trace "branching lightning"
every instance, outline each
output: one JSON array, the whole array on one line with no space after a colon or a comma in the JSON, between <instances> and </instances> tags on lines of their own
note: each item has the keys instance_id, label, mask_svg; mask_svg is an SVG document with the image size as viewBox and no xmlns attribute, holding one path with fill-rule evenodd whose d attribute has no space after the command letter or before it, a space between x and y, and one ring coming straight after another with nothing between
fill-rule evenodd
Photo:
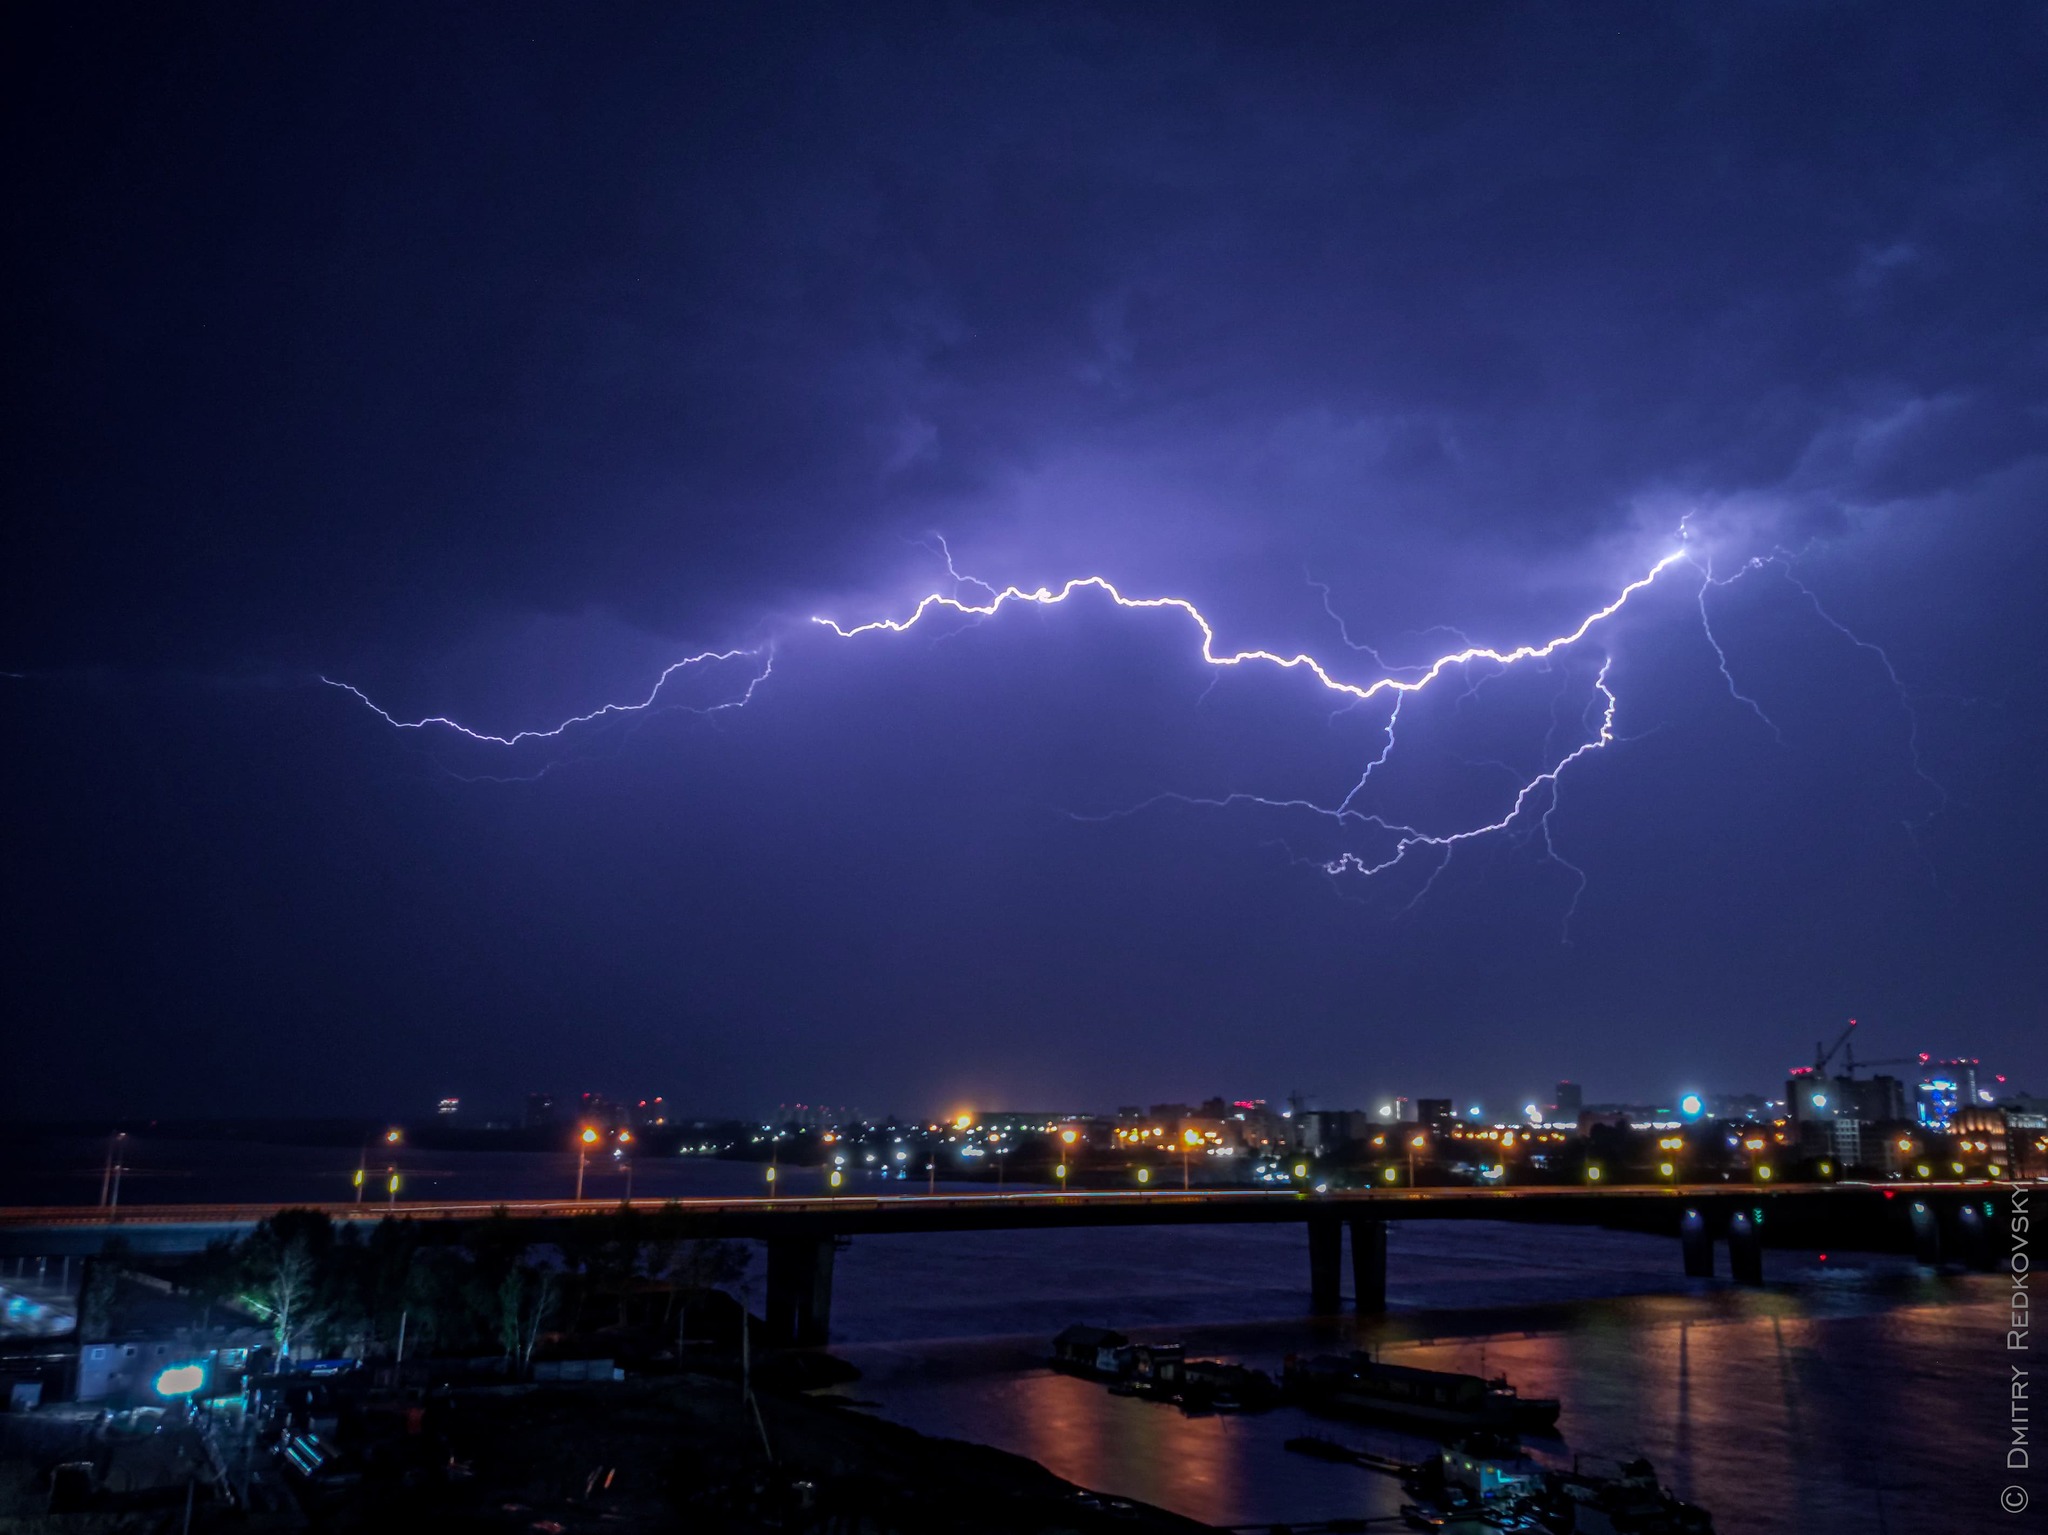
<instances>
[{"instance_id":1,"label":"branching lightning","mask_svg":"<svg viewBox=\"0 0 2048 1535\"><path fill-rule=\"evenodd\" d=\"M662 671L645 697L636 703L608 704L568 718L549 728L522 730L508 736L481 732L446 716L431 716L415 720L402 720L381 707L356 686L322 675L319 681L351 694L396 729L418 731L439 727L481 744L512 747L527 741L558 739L575 727L610 717L642 714L655 710L668 683L676 674L703 665L749 658L761 664L736 698L709 705L664 704L659 706L707 715L745 706L773 671L772 647L703 652L675 662Z\"/></svg>"},{"instance_id":2,"label":"branching lightning","mask_svg":"<svg viewBox=\"0 0 2048 1535\"><path fill-rule=\"evenodd\" d=\"M962 572L943 536L911 541L943 560L952 587L923 596L906 615L845 624L822 615L811 622L843 641L906 632L946 618L945 633L992 620L1016 605L1055 608L1088 594L1128 612L1170 614L1194 629L1200 661L1220 678L1239 669L1297 673L1342 701L1338 713L1376 703L1386 708L1379 749L1341 796L1328 801L1309 796L1276 797L1240 790L1209 798L1169 790L1105 815L1077 815L1077 819L1103 821L1169 803L1221 811L1246 806L1318 818L1354 847L1304 861L1333 879L1376 879L1418 858L1431 864L1408 900L1409 908L1426 897L1462 847L1496 836L1533 844L1573 880L1565 933L1587 885L1587 873L1560 853L1554 823L1566 775L1616 742L1621 700L1614 680L1615 656L1590 638L1640 594L1684 567L1698 576L1695 598L1701 630L1730 696L1784 744L1784 735L1757 699L1743 691L1712 624L1708 596L1769 564L1805 596L1818 618L1879 661L1907 711L1913 769L1946 800L1919 762L1917 719L1890 656L1834 619L1795 574L1784 551L1745 561L1735 575L1721 577L1681 524L1681 547L1665 554L1606 602L1551 639L1504 648L1474 643L1453 629L1460 645L1423 664L1392 666L1375 648L1356 641L1331 604L1329 588L1311 580L1349 653L1369 659L1376 671L1359 679L1307 652L1222 646L1215 623L1188 597L1132 595L1102 575L1077 576L1056 587L1000 586ZM1483 765L1507 768L1515 791L1469 823L1424 827L1372 807L1376 776L1395 755L1405 704L1438 685L1463 688L1460 705L1490 679L1531 668L1549 672L1553 664L1569 666L1552 707L1551 737L1560 729L1557 707L1590 670L1578 739L1561 747L1546 739L1534 772L1490 759ZM607 704L546 727L494 735L442 715L402 720L355 686L324 676L321 681L349 693L393 727L408 731L442 731L494 749L555 740L604 719L675 708L708 715L746 707L774 670L774 646L764 645L691 654L667 667L638 702ZM709 705L668 701L663 694L677 674L743 662L749 663L744 684L733 696ZM1582 647L1592 652L1598 667L1570 659Z\"/></svg>"}]
</instances>

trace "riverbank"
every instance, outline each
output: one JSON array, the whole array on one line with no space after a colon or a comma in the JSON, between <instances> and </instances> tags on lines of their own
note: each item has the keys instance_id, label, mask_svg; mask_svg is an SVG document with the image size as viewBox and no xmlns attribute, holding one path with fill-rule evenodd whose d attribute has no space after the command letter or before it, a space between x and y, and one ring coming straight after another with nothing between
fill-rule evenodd
<instances>
[{"instance_id":1,"label":"riverbank","mask_svg":"<svg viewBox=\"0 0 2048 1535\"><path fill-rule=\"evenodd\" d=\"M1084 1535L1112 1529L1134 1535L1192 1535L1208 1526L1128 1500L1103 1498L1065 1481L1023 1455L927 1434L801 1395L757 1393L751 1412L730 1380L688 1375L668 1380L484 1389L456 1394L449 1417L450 1448L465 1477L427 1495L414 1488L364 1489L324 1512L323 1525L338 1530L527 1528L562 1535L690 1530L841 1529L892 1535L896 1532L1003 1532L1007 1535Z\"/></svg>"}]
</instances>

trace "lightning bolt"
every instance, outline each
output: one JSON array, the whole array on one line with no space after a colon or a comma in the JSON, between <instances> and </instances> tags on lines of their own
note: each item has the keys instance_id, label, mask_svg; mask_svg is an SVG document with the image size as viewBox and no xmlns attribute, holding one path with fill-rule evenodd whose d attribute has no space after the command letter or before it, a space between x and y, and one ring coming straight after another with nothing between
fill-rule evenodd
<instances>
[{"instance_id":1,"label":"lightning bolt","mask_svg":"<svg viewBox=\"0 0 2048 1535\"><path fill-rule=\"evenodd\" d=\"M1119 815L1167 802L1222 809L1241 804L1308 812L1331 819L1341 828L1370 828L1392 839L1389 848L1375 856L1346 851L1319 863L1326 875L1370 878L1390 873L1420 849L1440 850L1442 858L1414 899L1424 896L1461 845L1511 830L1529 816L1549 858L1574 875L1574 896L1565 916L1566 932L1586 883L1585 872L1558 854L1550 827L1563 775L1575 764L1612 743L1619 701L1608 681L1613 658L1604 656L1592 688L1602 703L1598 726L1588 738L1519 786L1505 813L1493 820L1448 831L1431 832L1357 808L1375 773L1394 752L1401 707L1407 698L1478 662L1504 669L1547 660L1573 648L1689 554L1683 549L1667 554L1570 629L1547 640L1506 649L1469 643L1420 667L1388 668L1372 653L1383 674L1365 682L1345 680L1312 655L1261 649L1219 649L1214 623L1186 597L1133 597L1102 576L1077 577L1056 588L1042 586L1029 590L1013 585L994 590L986 603L973 603L945 593L929 593L904 619L875 619L849 627L822 616L812 620L845 640L880 632L905 633L935 614L952 613L977 621L994 617L1007 605L1059 606L1083 591L1099 592L1121 609L1177 612L1199 632L1202 662L1217 669L1257 666L1305 673L1323 688L1358 705L1382 698L1390 704L1381 750L1347 794L1334 807L1299 798L1282 800L1243 792L1212 799L1163 793Z\"/></svg>"},{"instance_id":2,"label":"lightning bolt","mask_svg":"<svg viewBox=\"0 0 2048 1535\"><path fill-rule=\"evenodd\" d=\"M1017 606L1058 607L1084 595L1098 596L1122 611L1171 615L1195 631L1200 661L1217 674L1248 668L1300 674L1341 701L1337 713L1377 702L1387 709L1380 748L1343 795L1331 803L1308 797L1278 798L1242 791L1211 798L1168 791L1107 814L1077 814L1075 819L1105 822L1169 803L1220 811L1245 806L1321 818L1348 842L1364 836L1373 846L1293 861L1312 865L1333 880L1384 877L1412 860L1435 855L1406 909L1425 899L1461 848L1494 836L1540 845L1542 856L1572 877L1572 894L1563 918L1565 940L1587 883L1587 873L1560 853L1553 823L1567 774L1616 742L1620 698L1613 681L1614 657L1595 645L1598 664L1586 693L1580 739L1560 754L1547 738L1536 771L1507 769L1516 789L1492 818L1432 829L1390 817L1366 803L1396 748L1405 703L1438 685L1463 687L1459 707L1486 681L1515 670L1561 663L1633 600L1683 564L1699 579L1695 596L1701 629L1732 699L1748 709L1782 745L1785 737L1757 699L1743 692L1712 625L1708 595L1770 565L1801 593L1821 620L1880 663L1907 711L1912 766L1946 805L1946 796L1920 764L1918 722L1890 656L1837 621L1794 573L1784 551L1745 561L1735 575L1719 577L1681 523L1680 547L1662 556L1605 602L1550 639L1503 648L1478 644L1444 627L1462 643L1425 664L1391 666L1376 649L1356 641L1330 603L1329 587L1311 580L1348 651L1370 659L1378 674L1354 679L1308 652L1224 647L1214 622L1189 597L1132 595L1103 575L1078 576L1056 586L999 586L961 571L946 540L936 533L912 542L943 560L952 588L923 596L906 615L848 624L820 615L810 621L845 642L882 634L900 635L941 618L978 626ZM397 730L445 731L482 745L506 748L562 738L573 729L609 718L675 708L710 715L747 706L774 671L774 646L703 651L670 664L639 701L607 704L545 727L498 734L477 730L445 715L400 719L353 685L324 675L320 681L350 694ZM679 673L751 661L741 691L721 702L704 706L665 701L664 691ZM1557 707L1572 688L1569 672L1552 709L1551 735L1558 733Z\"/></svg>"},{"instance_id":3,"label":"lightning bolt","mask_svg":"<svg viewBox=\"0 0 2048 1535\"><path fill-rule=\"evenodd\" d=\"M773 671L773 649L766 647L703 652L672 663L660 673L645 697L637 702L607 704L564 720L551 727L522 730L510 735L497 735L477 730L449 717L437 715L414 720L400 719L373 701L366 693L352 684L322 675L319 681L350 694L389 724L399 730L422 731L438 727L483 744L513 748L526 741L558 739L577 726L616 716L643 714L655 709L667 684L677 673L701 666L747 658L761 663L736 698L710 705L667 704L662 708L709 715L745 706Z\"/></svg>"},{"instance_id":4,"label":"lightning bolt","mask_svg":"<svg viewBox=\"0 0 2048 1535\"><path fill-rule=\"evenodd\" d=\"M812 618L845 640L876 632L906 633L931 613L948 610L966 617L991 618L1012 602L1056 607L1086 589L1100 591L1125 610L1176 610L1192 622L1201 634L1201 658L1208 666L1228 668L1259 664L1283 670L1306 672L1327 690L1365 703L1390 692L1419 693L1446 672L1482 659L1504 666L1548 657L1576 644L1598 624L1618 613L1636 593L1650 586L1663 571L1688 557L1683 550L1664 555L1645 575L1629 583L1610 603L1586 616L1573 630L1544 642L1520 646L1507 651L1475 645L1451 652L1420 668L1413 679L1388 674L1364 684L1343 681L1305 651L1289 655L1262 649L1219 652L1213 624L1189 599L1178 597L1131 597L1102 576L1076 577L1054 590L1044 586L1028 591L1014 585L1003 587L985 604L973 604L943 593L927 594L906 619L875 619L848 628L827 617Z\"/></svg>"}]
</instances>

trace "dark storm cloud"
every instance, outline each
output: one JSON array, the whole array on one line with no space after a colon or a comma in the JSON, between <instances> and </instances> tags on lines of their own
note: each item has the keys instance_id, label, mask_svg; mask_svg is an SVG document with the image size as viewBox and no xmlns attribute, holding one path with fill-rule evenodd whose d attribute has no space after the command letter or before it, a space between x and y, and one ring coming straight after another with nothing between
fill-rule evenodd
<instances>
[{"instance_id":1,"label":"dark storm cloud","mask_svg":"<svg viewBox=\"0 0 2048 1535\"><path fill-rule=\"evenodd\" d=\"M943 1077L927 1044L969 1013L1000 1041L1073 1026L1129 1054L1083 1067L1084 1095L1141 1091L1162 1015L1185 1015L1210 1072L1359 1080L1405 1019L1457 1026L1539 1080L1582 1018L1634 1081L1677 1069L1650 1042L1742 1015L1739 1076L1775 1066L1777 1026L1870 988L1989 1054L1973 1018L2031 997L2026 966L1977 952L2037 913L1996 850L2041 846L2042 818L2004 766L2041 737L2035 660L1957 680L2030 614L2016 574L2037 557L2047 271L2040 17L2028 9L1174 8L984 6L888 14L788 9L17 16L14 66L9 498L3 660L14 669L348 675L400 709L518 728L639 691L677 653L783 634L782 671L745 719L654 721L577 747L602 765L481 802L320 696L261 717L240 706L34 702L23 724L48 759L23 886L64 885L36 945L77 957L128 868L136 910L191 908L61 1007L99 1016L160 993L178 1018L223 974L240 1010L497 1041L489 1069L452 1043L432 1068L507 1084L557 1070L592 1012L615 1018L607 1070L704 1069L706 1095L783 1092L729 1043L764 1028L856 1083ZM1181 813L1086 830L1056 815L1180 792L1338 782L1373 750L1373 727L1232 689L1202 716L1172 636L1091 622L828 653L801 621L898 609L942 571L912 540L939 528L977 575L1037 582L1101 567L1143 590L1193 590L1242 643L1333 644L1306 572L1375 643L1443 622L1510 643L1603 599L1656 556L1687 514L1722 560L1792 547L1832 610L1893 647L1922 699L1924 753L1958 805L1928 830L1897 701L1864 654L1760 587L1728 596L1729 651L1796 745L1785 758L1728 697L1694 629L1629 636L1631 731L1659 733L1573 790L1571 828L1595 873L1576 955L1559 954L1557 872L1483 861L1390 930L1407 892L1362 914L1286 863L1300 828ZM1272 1060L1242 1044L1273 1018L1299 1020ZM134 794L124 773L185 775L186 794Z\"/></svg>"}]
</instances>

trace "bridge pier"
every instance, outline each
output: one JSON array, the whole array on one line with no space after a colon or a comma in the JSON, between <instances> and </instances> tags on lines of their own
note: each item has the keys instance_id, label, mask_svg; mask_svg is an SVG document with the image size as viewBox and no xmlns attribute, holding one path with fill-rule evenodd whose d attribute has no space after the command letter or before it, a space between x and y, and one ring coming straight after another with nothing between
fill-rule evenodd
<instances>
[{"instance_id":1,"label":"bridge pier","mask_svg":"<svg viewBox=\"0 0 2048 1535\"><path fill-rule=\"evenodd\" d=\"M1361 1315L1380 1315L1387 1310L1387 1223L1384 1219L1354 1216L1349 1221L1355 1311Z\"/></svg>"},{"instance_id":2,"label":"bridge pier","mask_svg":"<svg viewBox=\"0 0 2048 1535\"><path fill-rule=\"evenodd\" d=\"M1336 1212L1311 1214L1307 1222L1311 1279L1311 1314L1318 1316L1334 1316L1341 1312L1341 1266L1343 1239L1343 1221Z\"/></svg>"},{"instance_id":3,"label":"bridge pier","mask_svg":"<svg viewBox=\"0 0 2048 1535\"><path fill-rule=\"evenodd\" d=\"M1914 1201L1910 1208L1910 1216L1915 1259L1918 1264L1929 1267L1939 1266L1943 1256L1943 1247L1939 1220L1936 1211L1925 1199Z\"/></svg>"},{"instance_id":4,"label":"bridge pier","mask_svg":"<svg viewBox=\"0 0 2048 1535\"><path fill-rule=\"evenodd\" d=\"M765 1243L767 1258L767 1288L766 1319L769 1346L820 1347L828 1342L832 1273L837 1241L833 1236L770 1237Z\"/></svg>"},{"instance_id":5,"label":"bridge pier","mask_svg":"<svg viewBox=\"0 0 2048 1535\"><path fill-rule=\"evenodd\" d=\"M1992 1224L1981 1204L1969 1202L1961 1205L1955 1213L1956 1248L1963 1262L1972 1270L1989 1271L1997 1267L1992 1236Z\"/></svg>"},{"instance_id":6,"label":"bridge pier","mask_svg":"<svg viewBox=\"0 0 2048 1535\"><path fill-rule=\"evenodd\" d=\"M1761 1212L1742 1211L1731 1215L1728 1233L1731 1278L1739 1284L1758 1285L1763 1284Z\"/></svg>"},{"instance_id":7,"label":"bridge pier","mask_svg":"<svg viewBox=\"0 0 2048 1535\"><path fill-rule=\"evenodd\" d=\"M1704 1218L1697 1209L1688 1209L1682 1217L1679 1232L1684 1272L1688 1278L1713 1278L1715 1273L1715 1256L1713 1235Z\"/></svg>"}]
</instances>

